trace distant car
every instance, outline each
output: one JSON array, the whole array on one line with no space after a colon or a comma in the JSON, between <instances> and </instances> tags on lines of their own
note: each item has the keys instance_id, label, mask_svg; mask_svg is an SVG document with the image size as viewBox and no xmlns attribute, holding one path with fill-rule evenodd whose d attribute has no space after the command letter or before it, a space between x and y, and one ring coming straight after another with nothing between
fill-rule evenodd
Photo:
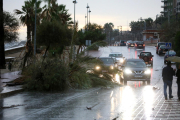
<instances>
[{"instance_id":1,"label":"distant car","mask_svg":"<svg viewBox=\"0 0 180 120\"><path fill-rule=\"evenodd\" d=\"M115 59L111 57L99 57L98 59L103 62L104 65L108 67L109 67L107 71L107 68L106 70L102 68L100 67L102 66L96 65L95 68L96 72L105 73L111 74L114 76L116 75L112 74L112 73L115 67L117 67L117 65Z\"/></svg>"},{"instance_id":2,"label":"distant car","mask_svg":"<svg viewBox=\"0 0 180 120\"><path fill-rule=\"evenodd\" d=\"M154 56L150 53L152 52L141 52L139 56L138 54L139 59L143 59L146 64L151 64L152 67L153 65L153 58Z\"/></svg>"},{"instance_id":3,"label":"distant car","mask_svg":"<svg viewBox=\"0 0 180 120\"><path fill-rule=\"evenodd\" d=\"M121 67L122 67L122 72L120 80L121 78L121 82L123 81L125 86L126 84L127 86L127 81L146 81L148 85L149 83L150 85L151 71L146 65L144 61L145 60L139 59L126 59L124 63Z\"/></svg>"},{"instance_id":4,"label":"distant car","mask_svg":"<svg viewBox=\"0 0 180 120\"><path fill-rule=\"evenodd\" d=\"M155 45L156 49L156 53L158 54L159 47L162 45L166 45L166 43L164 42L158 42L157 45L156 47Z\"/></svg>"},{"instance_id":5,"label":"distant car","mask_svg":"<svg viewBox=\"0 0 180 120\"><path fill-rule=\"evenodd\" d=\"M126 43L126 47L130 41L131 43L132 41L132 40L128 40Z\"/></svg>"},{"instance_id":6,"label":"distant car","mask_svg":"<svg viewBox=\"0 0 180 120\"><path fill-rule=\"evenodd\" d=\"M126 41L124 40L120 40L120 46L126 46Z\"/></svg>"},{"instance_id":7,"label":"distant car","mask_svg":"<svg viewBox=\"0 0 180 120\"><path fill-rule=\"evenodd\" d=\"M164 57L164 63L165 65L168 61L167 62L166 58L174 56L176 56L176 52L172 50L170 50L168 54L168 50L165 54Z\"/></svg>"},{"instance_id":8,"label":"distant car","mask_svg":"<svg viewBox=\"0 0 180 120\"><path fill-rule=\"evenodd\" d=\"M109 54L109 57L117 58L115 59L116 61L115 62L119 65L123 64L123 63L125 59L123 56L123 54L119 52L113 52Z\"/></svg>"},{"instance_id":9,"label":"distant car","mask_svg":"<svg viewBox=\"0 0 180 120\"><path fill-rule=\"evenodd\" d=\"M135 48L141 48L142 49L143 48L144 50L145 46L145 45L143 41L139 41L135 42Z\"/></svg>"},{"instance_id":10,"label":"distant car","mask_svg":"<svg viewBox=\"0 0 180 120\"><path fill-rule=\"evenodd\" d=\"M161 54L165 54L168 50L165 45L161 45L158 50L158 54L160 55Z\"/></svg>"},{"instance_id":11,"label":"distant car","mask_svg":"<svg viewBox=\"0 0 180 120\"><path fill-rule=\"evenodd\" d=\"M130 47L134 47L135 45L136 44L132 41L130 41L127 46L129 48Z\"/></svg>"}]
</instances>

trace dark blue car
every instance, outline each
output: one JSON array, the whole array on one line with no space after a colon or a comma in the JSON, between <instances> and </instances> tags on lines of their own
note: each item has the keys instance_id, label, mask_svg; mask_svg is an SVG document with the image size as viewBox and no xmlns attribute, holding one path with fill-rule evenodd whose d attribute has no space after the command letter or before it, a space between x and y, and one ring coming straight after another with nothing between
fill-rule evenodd
<instances>
[{"instance_id":1,"label":"dark blue car","mask_svg":"<svg viewBox=\"0 0 180 120\"><path fill-rule=\"evenodd\" d=\"M171 50L171 52L170 50L168 55L168 50L165 54L164 59L164 63L165 65L168 61L167 62L166 58L171 57L176 55L176 52Z\"/></svg>"}]
</instances>

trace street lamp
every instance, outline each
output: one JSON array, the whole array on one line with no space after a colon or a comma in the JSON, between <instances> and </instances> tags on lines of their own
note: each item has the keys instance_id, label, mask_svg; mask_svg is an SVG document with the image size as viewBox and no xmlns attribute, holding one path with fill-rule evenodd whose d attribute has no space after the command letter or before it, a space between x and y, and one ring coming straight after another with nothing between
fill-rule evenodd
<instances>
[{"instance_id":1,"label":"street lamp","mask_svg":"<svg viewBox=\"0 0 180 120\"><path fill-rule=\"evenodd\" d=\"M90 14L91 10L89 8L89 25L90 23Z\"/></svg>"},{"instance_id":2,"label":"street lamp","mask_svg":"<svg viewBox=\"0 0 180 120\"><path fill-rule=\"evenodd\" d=\"M34 58L36 55L36 20L37 8L37 0L35 2L35 25L34 38Z\"/></svg>"},{"instance_id":3,"label":"street lamp","mask_svg":"<svg viewBox=\"0 0 180 120\"><path fill-rule=\"evenodd\" d=\"M74 30L73 35L74 37L75 27L75 4L78 2L75 0L73 1L74 5ZM75 51L74 48L75 47L73 42L73 48L72 52L73 50L72 59L74 60ZM74 38L73 36L72 39Z\"/></svg>"},{"instance_id":4,"label":"street lamp","mask_svg":"<svg viewBox=\"0 0 180 120\"><path fill-rule=\"evenodd\" d=\"M87 7L87 32L88 30L88 7L89 9L88 3L86 9Z\"/></svg>"},{"instance_id":5,"label":"street lamp","mask_svg":"<svg viewBox=\"0 0 180 120\"><path fill-rule=\"evenodd\" d=\"M87 17L85 13L85 31L86 29L86 17Z\"/></svg>"},{"instance_id":6,"label":"street lamp","mask_svg":"<svg viewBox=\"0 0 180 120\"><path fill-rule=\"evenodd\" d=\"M75 0L73 1L74 5L74 30L75 28L75 4L78 2Z\"/></svg>"}]
</instances>

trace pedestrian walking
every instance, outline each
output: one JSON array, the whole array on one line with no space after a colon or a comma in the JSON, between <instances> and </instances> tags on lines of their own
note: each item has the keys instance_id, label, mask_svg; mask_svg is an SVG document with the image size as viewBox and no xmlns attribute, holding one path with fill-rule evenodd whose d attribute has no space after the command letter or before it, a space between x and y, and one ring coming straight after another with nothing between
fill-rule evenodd
<instances>
[{"instance_id":1,"label":"pedestrian walking","mask_svg":"<svg viewBox=\"0 0 180 120\"><path fill-rule=\"evenodd\" d=\"M171 63L170 61L167 62L167 66L163 68L162 73L163 80L164 84L164 96L166 101L168 97L167 96L167 85L169 88L169 99L173 98L172 93L172 83L173 77L175 74L176 69L174 69L171 67Z\"/></svg>"},{"instance_id":2,"label":"pedestrian walking","mask_svg":"<svg viewBox=\"0 0 180 120\"><path fill-rule=\"evenodd\" d=\"M178 69L176 73L177 79L177 81L176 82L178 87L177 92L178 100L180 100L180 64L179 64L177 69Z\"/></svg>"}]
</instances>

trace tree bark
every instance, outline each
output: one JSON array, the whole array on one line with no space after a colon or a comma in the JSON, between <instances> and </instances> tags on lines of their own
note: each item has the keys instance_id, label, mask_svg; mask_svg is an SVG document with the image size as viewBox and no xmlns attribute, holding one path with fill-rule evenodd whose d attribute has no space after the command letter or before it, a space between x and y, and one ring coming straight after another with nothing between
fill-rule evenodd
<instances>
[{"instance_id":1,"label":"tree bark","mask_svg":"<svg viewBox=\"0 0 180 120\"><path fill-rule=\"evenodd\" d=\"M0 0L0 69L5 69L5 59L4 44L4 31L3 22L4 24L3 17L3 0Z\"/></svg>"}]
</instances>

